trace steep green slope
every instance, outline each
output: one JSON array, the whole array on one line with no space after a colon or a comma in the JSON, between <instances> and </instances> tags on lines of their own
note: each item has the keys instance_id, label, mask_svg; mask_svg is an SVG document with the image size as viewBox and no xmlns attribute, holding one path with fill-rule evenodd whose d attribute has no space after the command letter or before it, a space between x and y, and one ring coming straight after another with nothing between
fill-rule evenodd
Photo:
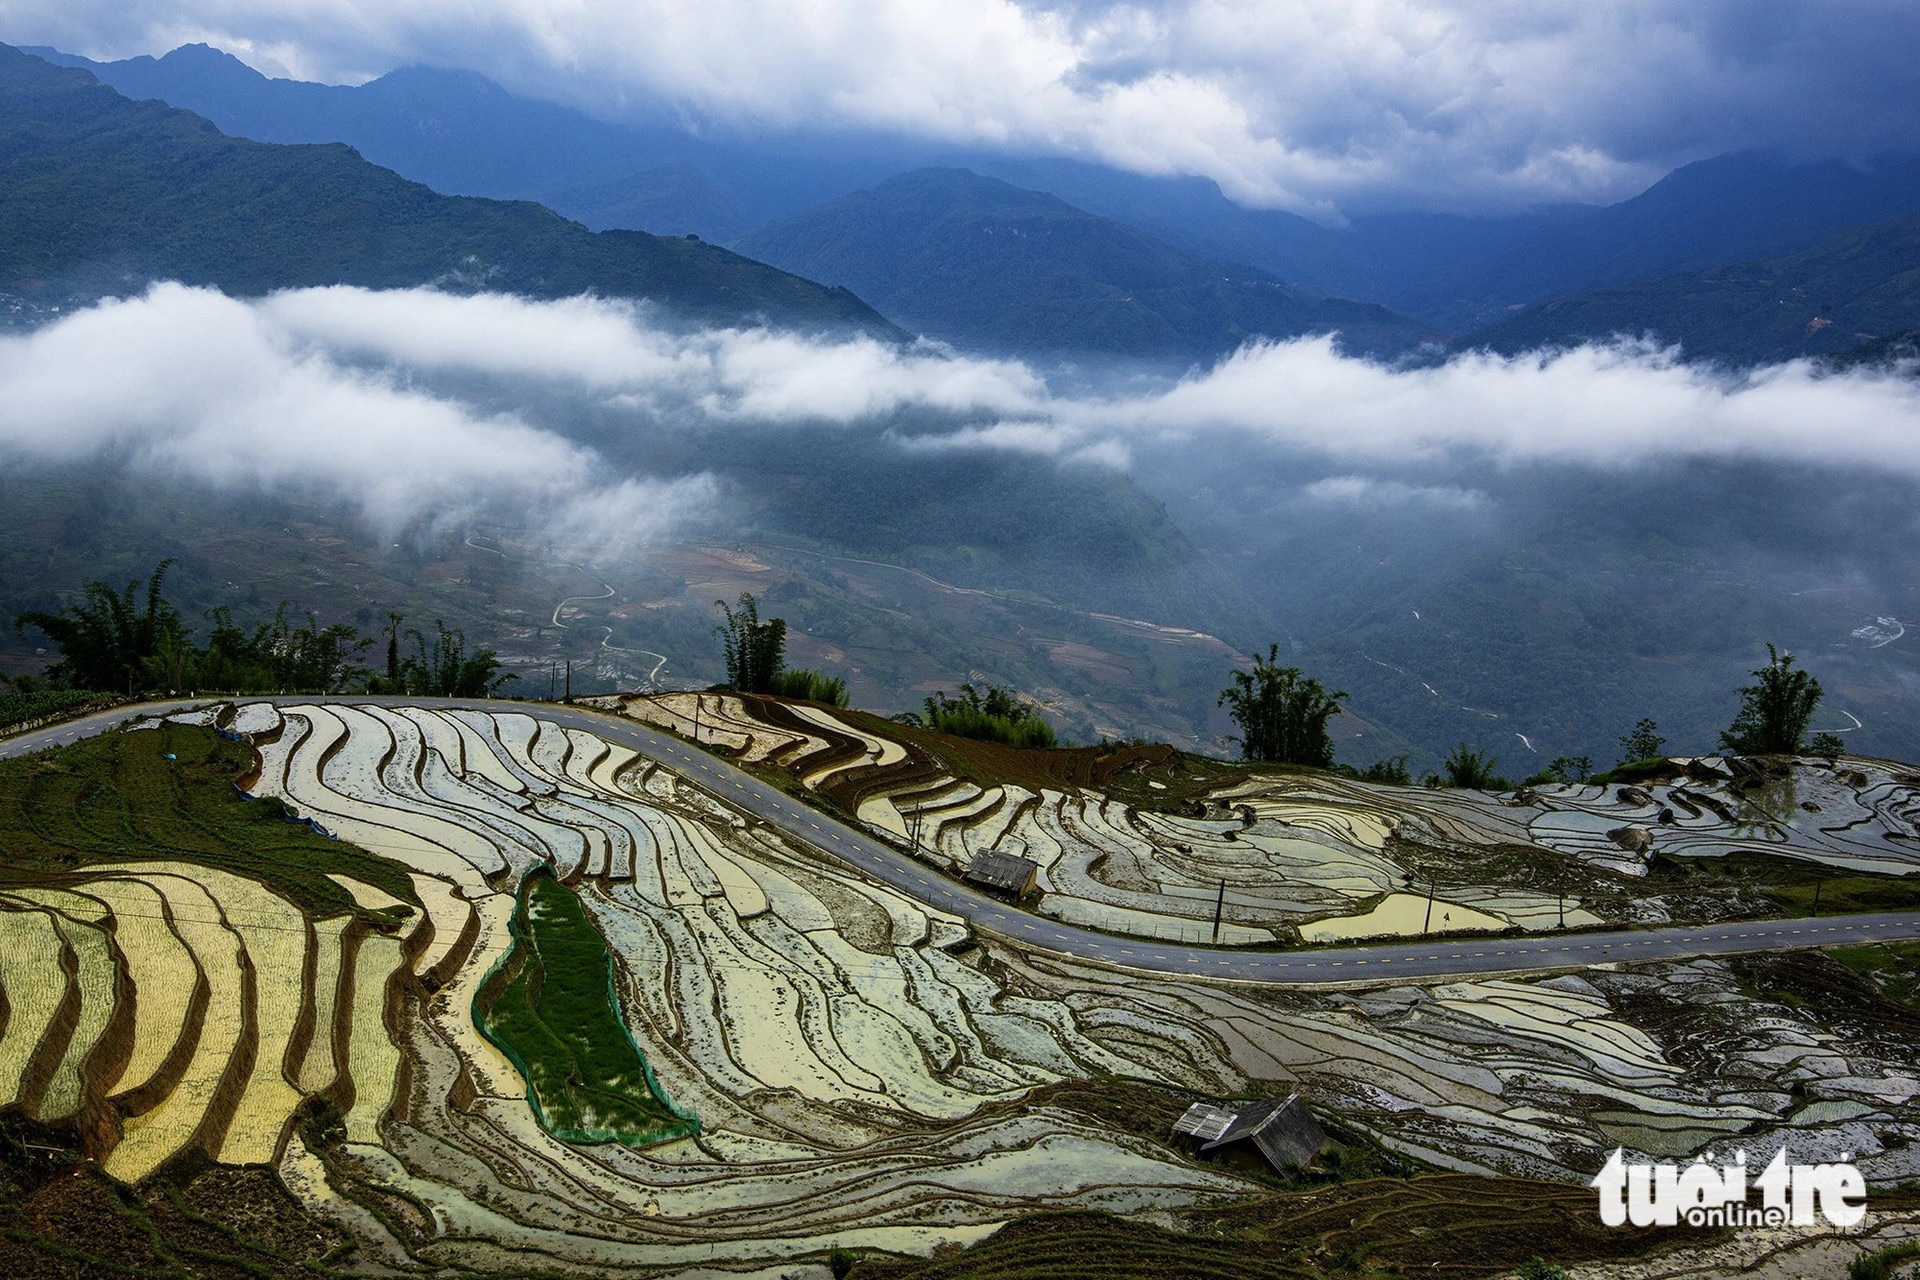
<instances>
[{"instance_id":1,"label":"steep green slope","mask_svg":"<svg viewBox=\"0 0 1920 1280\"><path fill-rule=\"evenodd\" d=\"M1608 337L1617 333L1654 335L1663 341L1681 343L1689 357L1750 364L1845 351L1888 334L1920 326L1920 217L1909 217L1846 230L1801 253L1666 278L1552 301L1470 335L1462 344L1507 352Z\"/></svg>"},{"instance_id":2,"label":"steep green slope","mask_svg":"<svg viewBox=\"0 0 1920 1280\"><path fill-rule=\"evenodd\" d=\"M624 231L595 234L535 204L446 197L366 162L345 145L265 145L226 137L198 116L153 102L130 102L79 69L60 68L0 45L0 288L60 286L82 295L136 288L147 279L172 278L243 294L307 285L484 287L546 297L583 293L651 298L688 319L735 321L761 316L778 324L811 327L857 327L893 337L893 327L846 290L831 290L704 243Z\"/></svg>"},{"instance_id":3,"label":"steep green slope","mask_svg":"<svg viewBox=\"0 0 1920 1280\"><path fill-rule=\"evenodd\" d=\"M1187 359L1217 356L1256 336L1285 337L1338 330L1348 348L1376 353L1406 351L1428 336L1420 323L1375 305L1305 295L1260 270L1196 258L1123 224L1088 213L1055 198L957 169L924 169L763 227L734 244L741 251L802 274L847 285L902 323L945 340L991 350L1047 351Z\"/></svg>"}]
</instances>

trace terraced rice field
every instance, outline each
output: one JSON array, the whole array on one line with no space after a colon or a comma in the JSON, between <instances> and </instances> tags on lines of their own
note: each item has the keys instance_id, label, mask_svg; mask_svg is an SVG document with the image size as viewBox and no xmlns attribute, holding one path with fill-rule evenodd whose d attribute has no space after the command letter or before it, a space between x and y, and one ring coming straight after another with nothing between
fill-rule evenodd
<instances>
[{"instance_id":1,"label":"terraced rice field","mask_svg":"<svg viewBox=\"0 0 1920 1280\"><path fill-rule=\"evenodd\" d=\"M296 1108L306 1094L338 1086L334 1020L315 1013L330 1006L310 977L334 971L315 954L314 937L334 937L353 924L345 917L317 922L311 934L302 911L258 882L201 865L155 861L100 865L66 877L61 888L19 888L0 893L0 982L11 1012L0 1039L0 1096L43 1122L88 1115L89 1151L112 1177L136 1183L191 1149L230 1164L272 1164L283 1148ZM393 1071L360 1084L376 1114L390 1102ZM326 1070L288 1069L288 1063L327 1062ZM381 1029L390 1057L398 1053Z\"/></svg>"},{"instance_id":2,"label":"terraced rice field","mask_svg":"<svg viewBox=\"0 0 1920 1280\"><path fill-rule=\"evenodd\" d=\"M1417 869L1396 846L1396 836L1493 846L1526 842L1525 828L1492 806L1432 805L1423 791L1384 792L1324 775L1233 775L1188 813L1170 813L1119 801L1095 785L976 781L942 757L887 735L872 718L773 699L710 694L668 694L598 700L606 708L692 736L694 701L700 701L700 741L726 749L744 763L784 769L880 835L956 875L986 849L1020 854L1040 864L1038 911L1070 923L1143 938L1212 943L1216 905L1220 907L1219 943L1229 946L1360 938L1409 932L1394 891L1411 886ZM1468 883L1446 886L1456 921L1436 922L1436 932L1574 927L1600 923L1608 917L1573 899ZM1128 748L1105 758L1091 751L1010 755L1087 757L1059 774L1095 779L1129 756L1141 767L1161 762L1168 749Z\"/></svg>"},{"instance_id":3,"label":"terraced rice field","mask_svg":"<svg viewBox=\"0 0 1920 1280\"><path fill-rule=\"evenodd\" d=\"M1638 786L1554 786L1533 792L1525 816L1532 841L1629 874L1642 874L1652 853L1701 858L1744 852L1789 857L1840 869L1899 876L1920 870L1920 776L1909 766L1885 761L1800 759L1789 772L1767 774L1743 763L1711 759L1680 762L1665 779ZM1643 849L1627 849L1612 832L1645 832Z\"/></svg>"},{"instance_id":4,"label":"terraced rice field","mask_svg":"<svg viewBox=\"0 0 1920 1280\"><path fill-rule=\"evenodd\" d=\"M1384 1144L1448 1168L1576 1177L1613 1141L1664 1152L1782 1123L1797 1088L1883 1108L1907 1078L1897 1062L1849 1054L1844 1071L1789 1051L1815 1032L1799 1013L1739 1029L1740 1079L1690 1069L1701 1029L1647 1031L1637 1004L1660 991L1672 1023L1726 1017L1729 1056L1739 983L1724 967L1676 965L1655 979L1618 975L1310 997L1132 977L969 938L964 927L748 820L655 764L529 716L413 712L358 720L370 738L335 739L327 765L296 748L279 767L367 788L370 806L418 805L489 840L458 883L482 922L471 957L407 1027L416 1101L381 1128L379 1144L353 1142L333 1160L357 1178L439 1207L414 1251L425 1260L477 1262L497 1248L533 1248L575 1266L688 1261L710 1248L743 1258L792 1256L835 1243L921 1253L940 1241L964 1242L1035 1207L1178 1208L1244 1189L1234 1174L1191 1165L1164 1147L1019 1099L1048 1082L1103 1074L1197 1095L1303 1085ZM520 1076L458 1015L509 938L514 878L487 871L548 866L572 888L615 958L620 1010L667 1097L702 1117L701 1134L638 1150L558 1142L535 1121ZM1376 901L1392 832L1415 820L1437 832L1509 835L1512 825L1439 806L1411 819L1358 792L1303 796L1294 781L1207 817L1121 812L1095 798L1033 818L1030 830L1118 848L1132 831L1227 861L1258 848L1267 885L1343 885ZM803 776L860 778L886 748L862 742L861 755L807 763ZM833 732L816 711L782 751ZM345 792L324 798L328 814L365 819ZM464 753L460 765L436 763L428 736ZM1519 893L1487 891L1480 898L1518 911ZM286 707L290 741L309 709ZM1304 870L1272 870L1290 852ZM709 696L701 725L724 708Z\"/></svg>"},{"instance_id":5,"label":"terraced rice field","mask_svg":"<svg viewBox=\"0 0 1920 1280\"><path fill-rule=\"evenodd\" d=\"M1150 779L1163 760L1144 748L1026 754L950 740L928 748L928 737L867 716L774 699L701 694L701 738L749 764L783 769L877 834L956 875L983 849L1020 853L1040 864L1038 912L1115 933L1186 942L1212 941L1215 904L1221 905L1219 943L1251 945L1465 931L1539 930L1673 919L1675 908L1641 883L1656 858L1703 859L1735 854L1796 859L1814 867L1892 877L1920 869L1920 774L1890 762L1805 760L1771 773L1716 759L1678 762L1668 778L1643 785L1540 786L1514 795L1374 786L1322 773L1227 772L1180 807L1123 802L1110 793L1132 773ZM692 693L601 699L604 708L690 734ZM988 751L1001 778L987 780L970 755ZM1021 760L1065 756L1065 767ZM1446 902L1427 921L1425 898Z\"/></svg>"},{"instance_id":6,"label":"terraced rice field","mask_svg":"<svg viewBox=\"0 0 1920 1280\"><path fill-rule=\"evenodd\" d=\"M1713 960L1537 979L1309 993L1116 971L992 939L756 822L643 756L534 714L291 704L218 710L215 724L247 723L259 753L253 805L276 801L386 860L379 874L344 857L288 891L227 866L128 857L42 871L38 883L0 886L0 1083L29 1116L66 1103L68 1089L109 1172L133 1181L194 1150L228 1162L266 1156L307 1209L394 1266L575 1273L822 1257L831 1246L919 1255L978 1240L1039 1210L1098 1210L1202 1226L1256 1185L1058 1098L1065 1088L1147 1090L1169 1102L1297 1089L1367 1142L1442 1169L1577 1181L1615 1146L1666 1157L1792 1138L1796 1151L1852 1150L1879 1181L1920 1176L1919 1028L1895 1021L1853 1035L1831 1001L1767 996L1775 980ZM979 787L859 722L812 707L762 759L791 758L802 784L879 803L955 859L988 831L1046 854L1051 899L1192 923L1229 874L1235 925L1251 933L1409 910L1407 847L1500 851L1524 844L1533 808L1456 795L1394 794L1320 778L1237 778L1198 813L1160 813L1044 777ZM642 1145L557 1138L532 1106L574 1091L582 1117L618 1068L577 1047L558 1082L527 1079L474 1022L501 1003L487 977L511 970L519 893L545 884L578 906L564 924L613 981L599 1003L700 1131ZM1437 895L1455 908L1543 921L1559 895L1466 884ZM707 698L708 715L752 750L746 708ZM295 1123L303 1099L331 1100L338 1128Z\"/></svg>"}]
</instances>

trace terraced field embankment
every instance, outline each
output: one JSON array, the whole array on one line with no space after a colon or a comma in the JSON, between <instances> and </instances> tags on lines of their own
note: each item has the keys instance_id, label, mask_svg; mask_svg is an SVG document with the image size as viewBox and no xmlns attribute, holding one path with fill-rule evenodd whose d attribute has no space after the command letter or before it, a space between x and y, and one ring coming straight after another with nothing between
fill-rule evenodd
<instances>
[{"instance_id":1,"label":"terraced field embankment","mask_svg":"<svg viewBox=\"0 0 1920 1280\"><path fill-rule=\"evenodd\" d=\"M1535 977L1309 990L1213 981L1182 963L1130 971L986 933L835 856L831 839L794 837L568 711L287 702L251 704L87 744L146 762L142 794L165 797L206 760L245 758L247 800L216 774L222 807L145 828L166 857L133 858L111 793L83 802L75 787L103 775L48 756L6 764L9 796L67 797L72 834L10 855L0 925L21 938L4 952L0 1077L21 1113L46 1118L66 1101L112 1172L129 1180L181 1166L186 1153L233 1163L266 1156L303 1207L382 1264L516 1274L531 1256L558 1274L822 1258L834 1246L923 1257L1046 1210L1152 1215L1183 1230L1255 1232L1218 1216L1225 1203L1280 1203L1288 1194L1171 1147L1162 1119L1137 1124L1113 1107L1143 1095L1176 1112L1188 1100L1302 1089L1360 1152L1474 1174L1577 1183L1616 1145L1668 1158L1738 1145L1849 1149L1883 1183L1918 1175L1920 1017L1896 1004L1864 1032L1830 998L1831 962L1703 958ZM1521 824L1526 808L1443 794L1401 813L1387 793L1322 779L1192 778L1202 814L1166 813L1116 795L1190 785L1151 752L1077 754L1058 763L1076 776L999 783L997 821L1012 786L1062 801L1028 828L1125 850L1153 874L1203 852L1272 894L1338 893L1405 857L1411 824L1459 861L1553 858L1579 872L1578 856L1466 839ZM474 1005L513 948L521 890L563 889L611 962L612 994L600 997L668 1100L700 1118L700 1131L661 1140L568 1141L534 1112L525 1074L476 1027ZM780 727L804 786L893 785L919 745L816 707ZM557 1091L640 1093L628 1064L572 1047ZM873 793L903 819L920 812L907 792ZM744 706L727 719L753 750Z\"/></svg>"},{"instance_id":2,"label":"terraced field embankment","mask_svg":"<svg viewBox=\"0 0 1920 1280\"><path fill-rule=\"evenodd\" d=\"M1511 795L1370 785L1318 770L1262 771L1183 755L1161 745L1026 751L934 734L855 712L767 697L684 693L598 699L602 707L698 740L760 771L781 773L829 807L947 874L956 875L986 849L1020 854L1039 864L1037 912L1060 921L1142 939L1235 946L1504 931L1535 933L1613 924L1650 924L1776 914L1807 896L1815 875L1899 876L1920 867L1920 776L1888 762L1801 760L1789 766L1706 760L1677 762L1665 777L1629 786L1551 785ZM1864 884L1854 909L1920 906L1920 894ZM1717 873L1689 885L1676 871L1707 859Z\"/></svg>"}]
</instances>

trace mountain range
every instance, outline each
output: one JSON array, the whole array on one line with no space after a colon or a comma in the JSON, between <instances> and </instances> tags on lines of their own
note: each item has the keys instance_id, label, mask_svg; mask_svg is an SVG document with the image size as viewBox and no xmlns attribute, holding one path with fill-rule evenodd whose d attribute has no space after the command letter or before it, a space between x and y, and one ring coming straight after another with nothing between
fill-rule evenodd
<instances>
[{"instance_id":1,"label":"mountain range","mask_svg":"<svg viewBox=\"0 0 1920 1280\"><path fill-rule=\"evenodd\" d=\"M692 320L858 328L899 341L909 327L983 350L1198 363L1248 337L1338 328L1350 347L1396 353L1431 338L1510 351L1619 331L1648 332L1729 364L1862 348L1890 359L1912 351L1916 215L1900 207L1898 164L1870 170L1731 156L1683 170L1633 202L1482 219L1403 214L1400 255L1354 256L1389 221L1359 216L1343 230L1231 205L1209 183L1134 177L1075 162L917 155L875 146L819 156L797 143L759 168L742 146L604 124L551 104L528 104L476 77L416 69L349 90L268 80L209 50L102 67L117 80L209 66L250 94L322 104L281 131L320 130L344 102L367 113L357 128L391 137L259 141L233 137L242 124L122 96L87 72L0 49L0 289L103 294L166 276L247 293L321 282L653 297ZM1913 615L1911 598L1840 585L1909 581L1908 491L1895 483L1863 501L1858 480L1694 463L1595 481L1590 473L1459 470L1376 484L1235 446L1144 442L1134 470L1039 465L1024 452L912 450L901 442L943 422L907 416L854 430L711 432L660 415L579 407L610 467L713 472L734 497L721 538L771 539L806 564L769 596L829 664L857 605L861 651L876 654L872 679L896 698L991 655L997 677L1107 706L1086 725L1201 733L1213 713L1221 643L1247 653L1277 637L1397 735L1347 748L1419 752L1430 766L1458 740L1595 754L1650 708L1688 740L1706 741L1759 636L1810 647L1855 705L1885 705L1868 737L1880 751L1911 752L1907 704L1854 634L1864 615ZM147 497L141 527L74 505L88 479L8 476L18 550L0 588L11 608L49 607L77 564L182 540L168 494ZM577 200L640 221L700 208L747 256L699 239L592 227L520 198L543 172ZM1326 296L1329 280L1364 267L1386 298L1424 289L1462 308L1515 296L1481 329ZM702 599L692 612L625 620L618 644L693 653L711 634ZM1186 649L1103 631L1136 619L1169 621L1222 638ZM313 544L291 534L258 553L250 580L270 583ZM953 606L938 625L918 623L890 583L910 579ZM411 617L442 607L380 546ZM241 516L215 513L184 526L244 538ZM261 519L328 539L330 515ZM453 615L477 629L500 624L477 595ZM1528 301L1525 291L1573 280L1612 283ZM1292 269L1260 266L1260 245L1286 242ZM1135 664L1136 675L1111 681L1100 644ZM375 162L443 168L434 186ZM1036 612L988 618L985 599ZM598 137L590 165L566 148Z\"/></svg>"},{"instance_id":2,"label":"mountain range","mask_svg":"<svg viewBox=\"0 0 1920 1280\"><path fill-rule=\"evenodd\" d=\"M1252 339L1337 331L1347 349L1373 354L1400 354L1437 335L1425 325L1377 305L1309 295L1256 268L1195 257L1122 223L1083 211L1055 197L961 169L919 169L763 227L734 242L740 252L803 276L845 285L900 323L971 347L1000 353L1065 352L1152 359L1212 360Z\"/></svg>"},{"instance_id":3,"label":"mountain range","mask_svg":"<svg viewBox=\"0 0 1920 1280\"><path fill-rule=\"evenodd\" d=\"M124 293L161 277L247 295L309 284L501 289L544 298L584 293L647 298L690 320L737 322L760 319L802 328L855 328L896 339L900 332L845 290L832 290L702 242L626 230L595 233L536 204L446 196L373 165L342 144L274 145L226 137L205 119L154 101L131 102L80 69L65 68L0 45L0 287L54 296Z\"/></svg>"},{"instance_id":4,"label":"mountain range","mask_svg":"<svg viewBox=\"0 0 1920 1280\"><path fill-rule=\"evenodd\" d=\"M1374 303L1415 318L1427 329L1456 336L1511 320L1529 307L1659 279L1677 281L1722 267L1790 259L1851 228L1920 213L1920 161L1898 157L1857 164L1738 152L1686 165L1634 198L1606 206L1565 204L1495 216L1357 210L1344 226L1326 226L1284 211L1243 208L1206 179L1142 176L1070 159L1024 157L880 137L844 138L798 132L754 138L664 120L632 125L597 120L571 108L522 99L474 73L408 66L354 88L271 79L206 45L187 45L164 56L96 64L46 49L33 52L89 70L131 97L152 97L199 112L228 133L268 142L346 142L370 160L445 193L537 200L593 229L635 228L766 249L853 283L908 255L924 261L961 211L947 209L899 242L875 246L876 261L852 262L859 249L808 249L790 219L870 189L884 205L883 183L911 170L964 168L1129 227L1201 264L1236 264L1237 279L1272 280L1303 294ZM1685 307L1660 304L1672 337L1695 349L1756 359L1788 358L1807 347L1796 337L1742 346L1718 334L1715 320L1699 333L1684 331ZM1208 349L1251 303L1245 297L1189 308L1195 327L1164 354ZM1527 315L1511 332L1570 342L1613 303ZM944 313L938 299L879 301L881 311ZM1145 322L1107 329L1123 351L1154 326ZM1836 325L1819 346L1880 327ZM814 229L860 205L817 212ZM965 277L971 266L963 261L934 264ZM1113 278L1099 283L1125 295L1131 282ZM971 252L980 236L953 241Z\"/></svg>"},{"instance_id":5,"label":"mountain range","mask_svg":"<svg viewBox=\"0 0 1920 1280\"><path fill-rule=\"evenodd\" d=\"M1602 290L1546 303L1471 335L1470 344L1509 353L1625 333L1681 343L1687 355L1741 366L1796 356L1824 356L1849 351L1914 326L1920 315L1920 217L1907 217L1867 226L1849 228L1804 251L1751 263L1740 263Z\"/></svg>"}]
</instances>

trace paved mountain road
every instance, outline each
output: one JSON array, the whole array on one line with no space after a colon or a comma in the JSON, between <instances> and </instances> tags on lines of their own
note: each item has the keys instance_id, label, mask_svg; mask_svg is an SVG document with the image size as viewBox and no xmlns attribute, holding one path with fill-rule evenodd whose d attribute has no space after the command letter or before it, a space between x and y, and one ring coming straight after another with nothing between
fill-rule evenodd
<instances>
[{"instance_id":1,"label":"paved mountain road","mask_svg":"<svg viewBox=\"0 0 1920 1280\"><path fill-rule=\"evenodd\" d=\"M1403 943L1268 952L1161 943L1108 936L1028 913L962 885L925 863L800 803L704 750L626 718L562 705L459 699L344 696L277 699L281 702L371 703L532 714L625 745L665 765L725 801L930 906L959 915L978 928L1059 953L1139 970L1220 979L1311 985L1415 980L1920 938L1920 912L1910 912L1466 940L1431 937ZM18 756L105 731L139 714L164 713L194 704L176 702L119 708L0 741L0 758Z\"/></svg>"}]
</instances>

